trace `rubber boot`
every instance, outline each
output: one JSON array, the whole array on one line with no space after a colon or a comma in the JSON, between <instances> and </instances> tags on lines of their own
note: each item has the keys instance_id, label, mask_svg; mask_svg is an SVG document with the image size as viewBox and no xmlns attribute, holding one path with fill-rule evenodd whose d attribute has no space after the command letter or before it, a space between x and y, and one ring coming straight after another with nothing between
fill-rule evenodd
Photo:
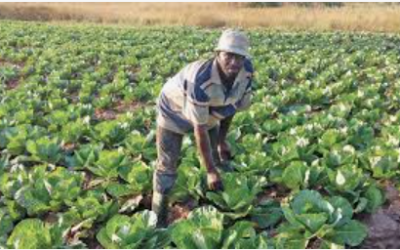
<instances>
[{"instance_id":1,"label":"rubber boot","mask_svg":"<svg viewBox=\"0 0 400 250\"><path fill-rule=\"evenodd\" d=\"M168 215L168 199L167 195L158 193L159 192L154 192L152 200L152 210L157 216L157 227L160 228L166 228L168 225L167 221Z\"/></svg>"}]
</instances>

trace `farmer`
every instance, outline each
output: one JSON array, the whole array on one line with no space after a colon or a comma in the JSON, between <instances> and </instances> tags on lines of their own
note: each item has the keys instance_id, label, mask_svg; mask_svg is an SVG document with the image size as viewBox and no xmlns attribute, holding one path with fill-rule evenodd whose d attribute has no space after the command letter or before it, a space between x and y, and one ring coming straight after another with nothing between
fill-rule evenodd
<instances>
[{"instance_id":1,"label":"farmer","mask_svg":"<svg viewBox=\"0 0 400 250\"><path fill-rule=\"evenodd\" d=\"M219 40L214 58L206 61L202 60L191 63L184 68L164 85L158 100L157 135L157 148L158 154L157 167L153 177L153 192L152 209L158 216L158 227L165 227L167 223L168 205L168 195L174 185L177 175L177 168L183 137L186 133L193 131L201 160L207 171L207 185L210 190L223 190L220 174L216 169L227 170L222 168L229 166L228 162L231 158L231 153L226 138L232 119L237 111L247 109L250 105L251 89L253 70L248 53L249 41L245 34L235 30L230 29L223 32Z\"/></svg>"}]
</instances>

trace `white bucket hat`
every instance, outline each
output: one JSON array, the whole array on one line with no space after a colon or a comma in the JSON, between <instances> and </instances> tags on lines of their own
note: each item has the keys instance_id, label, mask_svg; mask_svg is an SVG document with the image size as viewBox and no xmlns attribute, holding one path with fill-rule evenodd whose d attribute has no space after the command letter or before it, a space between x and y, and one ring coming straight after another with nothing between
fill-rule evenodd
<instances>
[{"instance_id":1,"label":"white bucket hat","mask_svg":"<svg viewBox=\"0 0 400 250\"><path fill-rule=\"evenodd\" d=\"M250 57L249 52L248 54L249 44L249 40L245 34L244 33L237 30L231 29L226 29L222 34L219 40L218 45L215 51L221 51L228 52L244 56L248 58Z\"/></svg>"}]
</instances>

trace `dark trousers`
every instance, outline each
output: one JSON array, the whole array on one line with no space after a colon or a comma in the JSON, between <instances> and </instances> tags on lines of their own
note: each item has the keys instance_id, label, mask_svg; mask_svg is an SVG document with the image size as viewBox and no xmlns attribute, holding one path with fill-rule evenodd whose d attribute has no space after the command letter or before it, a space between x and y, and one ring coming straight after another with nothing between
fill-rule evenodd
<instances>
[{"instance_id":1,"label":"dark trousers","mask_svg":"<svg viewBox=\"0 0 400 250\"><path fill-rule=\"evenodd\" d=\"M157 133L156 137L157 141L157 150L158 156L156 169L153 176L153 191L159 194L167 195L172 189L175 183L177 176L177 172L178 162L180 158L181 149L182 145L183 135L174 132L163 128L158 126L157 129ZM216 126L208 131L210 140L213 156L215 167L221 164L217 148L217 143L219 131L218 126Z\"/></svg>"}]
</instances>

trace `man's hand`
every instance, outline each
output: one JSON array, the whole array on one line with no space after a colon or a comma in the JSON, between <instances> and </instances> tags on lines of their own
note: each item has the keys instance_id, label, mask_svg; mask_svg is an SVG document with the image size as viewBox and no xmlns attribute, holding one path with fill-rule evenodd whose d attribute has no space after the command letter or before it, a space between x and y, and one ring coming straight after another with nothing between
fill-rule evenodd
<instances>
[{"instance_id":1,"label":"man's hand","mask_svg":"<svg viewBox=\"0 0 400 250\"><path fill-rule=\"evenodd\" d=\"M232 156L229 144L224 140L225 141L220 142L218 146L218 150L221 161L224 162L232 160Z\"/></svg>"},{"instance_id":2,"label":"man's hand","mask_svg":"<svg viewBox=\"0 0 400 250\"><path fill-rule=\"evenodd\" d=\"M223 187L220 176L215 167L211 149L210 140L207 128L207 126L194 126L194 132L198 149L204 164L207 170L207 182L209 189L215 191L224 189Z\"/></svg>"},{"instance_id":3,"label":"man's hand","mask_svg":"<svg viewBox=\"0 0 400 250\"><path fill-rule=\"evenodd\" d=\"M220 175L219 174L217 171L209 171L207 174L207 180L208 188L213 191L223 191L223 186Z\"/></svg>"}]
</instances>

